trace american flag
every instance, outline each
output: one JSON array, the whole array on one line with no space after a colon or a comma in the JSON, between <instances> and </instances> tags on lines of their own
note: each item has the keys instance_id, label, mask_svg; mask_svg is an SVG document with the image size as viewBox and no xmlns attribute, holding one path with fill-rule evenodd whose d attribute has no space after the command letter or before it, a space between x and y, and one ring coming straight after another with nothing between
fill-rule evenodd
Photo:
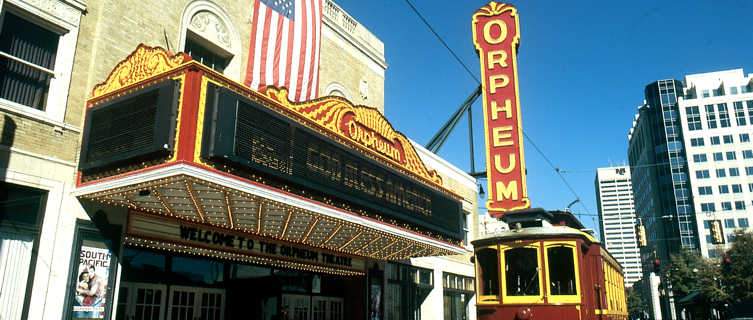
<instances>
[{"instance_id":1,"label":"american flag","mask_svg":"<svg viewBox=\"0 0 753 320\"><path fill-rule=\"evenodd\" d=\"M259 90L267 86L287 87L289 91L288 99L292 101L300 101L312 99L318 97L319 67L319 55L321 32L321 0L254 0L250 49L245 84L254 89Z\"/></svg>"}]
</instances>

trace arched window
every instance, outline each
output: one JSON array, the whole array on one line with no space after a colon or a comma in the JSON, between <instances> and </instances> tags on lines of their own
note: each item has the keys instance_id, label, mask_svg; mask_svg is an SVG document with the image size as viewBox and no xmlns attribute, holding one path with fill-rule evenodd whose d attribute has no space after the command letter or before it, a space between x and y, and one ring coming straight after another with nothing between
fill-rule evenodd
<instances>
[{"instance_id":1,"label":"arched window","mask_svg":"<svg viewBox=\"0 0 753 320\"><path fill-rule=\"evenodd\" d=\"M325 97L326 96L337 96L342 97L348 100L348 101L352 101L348 90L341 84L337 82L333 82L328 84L325 88L323 92Z\"/></svg>"},{"instance_id":2,"label":"arched window","mask_svg":"<svg viewBox=\"0 0 753 320\"><path fill-rule=\"evenodd\" d=\"M190 3L184 10L182 18L180 33L180 50L192 56L193 59L215 70L236 81L240 81L241 51L240 36L228 14L215 3L205 0L198 0Z\"/></svg>"}]
</instances>

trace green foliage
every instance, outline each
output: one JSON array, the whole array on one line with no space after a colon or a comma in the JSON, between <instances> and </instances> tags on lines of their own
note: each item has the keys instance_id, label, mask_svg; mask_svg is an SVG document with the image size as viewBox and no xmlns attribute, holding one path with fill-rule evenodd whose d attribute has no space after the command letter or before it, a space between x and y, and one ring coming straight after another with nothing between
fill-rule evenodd
<instances>
[{"instance_id":1,"label":"green foliage","mask_svg":"<svg viewBox=\"0 0 753 320\"><path fill-rule=\"evenodd\" d=\"M725 302L729 297L722 288L720 268L715 261L704 258L697 252L684 250L679 253L671 256L669 265L667 271L672 288L675 297L680 299L696 291L700 291L707 302L713 304L719 304Z\"/></svg>"},{"instance_id":2,"label":"green foliage","mask_svg":"<svg viewBox=\"0 0 753 320\"><path fill-rule=\"evenodd\" d=\"M722 283L724 286L724 291L728 293L731 302L739 302L753 299L753 232L746 232L738 231L735 235L735 239L732 243L732 247L727 251L722 261L721 272ZM729 263L723 260L729 258Z\"/></svg>"},{"instance_id":3,"label":"green foliage","mask_svg":"<svg viewBox=\"0 0 753 320\"><path fill-rule=\"evenodd\" d=\"M643 309L643 302L641 298L641 294L637 288L634 287L627 289L627 301L628 313L631 315L638 315L642 313Z\"/></svg>"}]
</instances>

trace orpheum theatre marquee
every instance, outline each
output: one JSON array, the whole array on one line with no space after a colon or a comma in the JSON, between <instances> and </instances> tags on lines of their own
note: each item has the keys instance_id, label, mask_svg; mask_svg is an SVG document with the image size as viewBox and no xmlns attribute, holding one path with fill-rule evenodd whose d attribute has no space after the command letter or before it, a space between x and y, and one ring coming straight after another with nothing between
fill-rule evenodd
<instances>
[{"instance_id":1,"label":"orpheum theatre marquee","mask_svg":"<svg viewBox=\"0 0 753 320\"><path fill-rule=\"evenodd\" d=\"M258 92L228 79L181 53L173 55L163 49L140 45L131 55L117 65L105 82L95 87L88 103L76 193L79 199L109 206L129 208L123 242L127 245L289 268L347 275L365 274L366 259L389 260L421 256L444 255L466 252L459 245L462 239L460 197L442 187L442 181L435 171L426 168L407 138L395 130L379 112L371 108L353 105L338 97L326 97L302 103L288 102L286 89L271 88Z\"/></svg>"}]
</instances>

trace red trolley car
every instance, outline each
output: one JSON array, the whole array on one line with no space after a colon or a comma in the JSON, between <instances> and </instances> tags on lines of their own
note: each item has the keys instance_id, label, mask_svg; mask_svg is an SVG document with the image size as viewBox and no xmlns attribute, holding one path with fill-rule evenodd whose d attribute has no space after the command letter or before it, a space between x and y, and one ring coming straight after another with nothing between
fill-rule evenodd
<instances>
[{"instance_id":1,"label":"red trolley car","mask_svg":"<svg viewBox=\"0 0 753 320\"><path fill-rule=\"evenodd\" d=\"M503 218L511 228L504 231L484 236L472 242L474 246L477 284L477 311L479 320L502 319L628 319L622 267L591 234L585 232L582 224L568 212L528 209L507 213Z\"/></svg>"}]
</instances>

